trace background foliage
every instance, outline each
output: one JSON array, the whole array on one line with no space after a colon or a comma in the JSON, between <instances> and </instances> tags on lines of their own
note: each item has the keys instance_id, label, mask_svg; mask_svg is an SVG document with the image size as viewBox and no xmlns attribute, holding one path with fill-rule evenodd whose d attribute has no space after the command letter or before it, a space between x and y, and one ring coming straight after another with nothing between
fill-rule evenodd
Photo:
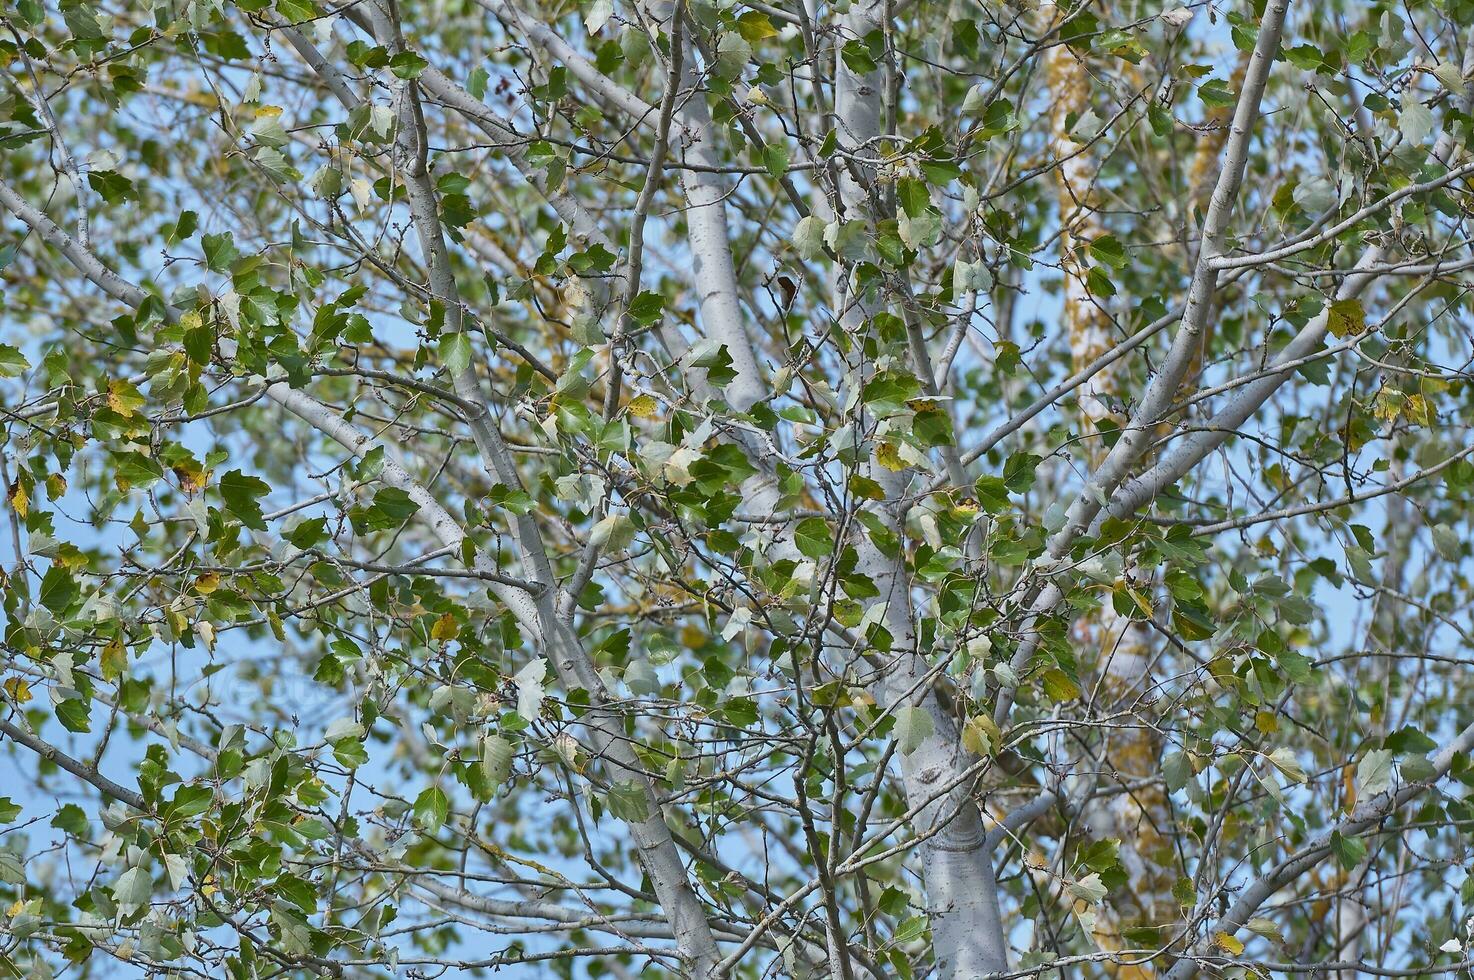
<instances>
[{"instance_id":1,"label":"background foliage","mask_svg":"<svg viewBox=\"0 0 1474 980\"><path fill-rule=\"evenodd\" d=\"M519 976L943 976L1442 975L1466 969L1471 763L1469 194L1474 5L1465 0L1230 3L662 0L518 5L517 0L11 1L0 18L0 377L4 521L0 968L16 976L440 976L500 968Z\"/></svg>"}]
</instances>

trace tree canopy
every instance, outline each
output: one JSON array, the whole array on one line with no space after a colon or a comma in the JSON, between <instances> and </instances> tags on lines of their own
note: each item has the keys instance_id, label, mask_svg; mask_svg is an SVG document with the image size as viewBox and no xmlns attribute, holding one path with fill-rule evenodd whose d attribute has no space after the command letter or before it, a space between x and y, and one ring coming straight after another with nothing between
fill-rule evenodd
<instances>
[{"instance_id":1,"label":"tree canopy","mask_svg":"<svg viewBox=\"0 0 1474 980\"><path fill-rule=\"evenodd\" d=\"M1474 1L1034 0L8 0L0 17L0 607L0 972L17 977L830 977L834 978L1432 976L1471 970L1474 684L1471 674L1474 286Z\"/></svg>"}]
</instances>

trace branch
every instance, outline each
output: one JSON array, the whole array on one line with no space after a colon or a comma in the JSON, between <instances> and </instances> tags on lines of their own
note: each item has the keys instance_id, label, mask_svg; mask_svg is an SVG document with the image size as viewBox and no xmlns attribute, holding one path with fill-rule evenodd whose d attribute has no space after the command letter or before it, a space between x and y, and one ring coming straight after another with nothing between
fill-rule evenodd
<instances>
[{"instance_id":1,"label":"branch","mask_svg":"<svg viewBox=\"0 0 1474 980\"><path fill-rule=\"evenodd\" d=\"M102 775L95 769L65 754L61 750L7 721L0 720L0 733L93 786L105 795L145 814L152 814L152 810L142 795L126 788Z\"/></svg>"},{"instance_id":2,"label":"branch","mask_svg":"<svg viewBox=\"0 0 1474 980\"><path fill-rule=\"evenodd\" d=\"M1212 262L1225 251L1229 222L1241 185L1250 142L1275 55L1278 51L1289 0L1272 0L1266 8L1236 108L1222 168L1202 228L1201 245L1179 328L1168 354L1118 441L1069 506L1063 526L1050 537L1043 560L1058 563L1090 525L1148 446L1152 430L1177 395L1194 360L1217 286L1217 271ZM1052 581L1037 594L1029 609L1024 638L1010 663L1017 676L1024 675L1039 641L1030 626L1062 602L1064 592ZM1013 702L1015 684L1000 685L993 720L1004 725Z\"/></svg>"},{"instance_id":3,"label":"branch","mask_svg":"<svg viewBox=\"0 0 1474 980\"><path fill-rule=\"evenodd\" d=\"M1261 876L1242 892L1230 910L1209 928L1207 938L1175 964L1164 980L1185 980L1198 970L1198 957L1211 951L1215 937L1221 934L1232 935L1249 920L1257 909L1283 886L1316 866L1330 854L1333 835L1348 837L1358 835L1372 828L1403 805L1431 788L1446 775L1459 756L1474 746L1474 724L1470 724L1431 760L1433 772L1429 777L1409 784L1396 791L1388 791L1360 804L1329 833L1320 836Z\"/></svg>"}]
</instances>

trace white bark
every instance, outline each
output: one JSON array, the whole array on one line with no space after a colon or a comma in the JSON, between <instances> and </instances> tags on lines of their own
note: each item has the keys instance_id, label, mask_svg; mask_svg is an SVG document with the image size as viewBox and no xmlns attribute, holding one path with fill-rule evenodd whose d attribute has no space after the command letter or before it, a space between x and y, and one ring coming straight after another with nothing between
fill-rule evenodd
<instances>
[{"instance_id":1,"label":"white bark","mask_svg":"<svg viewBox=\"0 0 1474 980\"><path fill-rule=\"evenodd\" d=\"M996 875L978 808L972 799L970 781L927 804L937 787L950 784L969 765L952 716L941 707L928 678L929 664L917 649L909 581L902 562L885 556L866 538L857 545L861 569L879 588L897 663L879 684L878 699L887 709L910 703L927 713L934 732L901 761L903 786L910 805L920 808L912 822L916 833L924 838L920 846L928 913L931 921L937 976L946 980L968 980L1007 968L1007 942L1001 918ZM836 56L835 118L841 152L865 152L881 131L885 97L882 71L858 75ZM869 171L854 164L839 167L840 203L847 219L870 213ZM843 34L860 38L883 26L884 5L877 2L855 3L843 23ZM834 308L846 311L842 321L847 332L862 332L867 311L839 284ZM899 496L902 487L896 475L871 463L868 475L886 489L888 501ZM902 516L890 514L887 519L898 523Z\"/></svg>"},{"instance_id":2,"label":"white bark","mask_svg":"<svg viewBox=\"0 0 1474 980\"><path fill-rule=\"evenodd\" d=\"M1107 512L1116 517L1126 517L1170 487L1237 431L1293 373L1292 366L1283 371L1263 377L1241 388L1208 423L1205 430L1185 438L1157 464L1122 487L1111 501ZM1381 245L1371 245L1363 252L1352 274L1345 277L1335 295L1337 302L1357 298L1385 270L1381 264L1388 251ZM1324 310L1303 327L1275 359L1275 365L1294 365L1319 349L1329 330L1329 312ZM1451 168L1460 146L1454 136L1444 133L1436 142L1431 156ZM1474 164L1467 164L1439 177L1402 191L1445 185L1458 175L1474 171ZM1474 71L1474 40L1464 51L1463 73ZM1474 89L1461 99L1461 109L1467 113L1474 103ZM1381 200L1382 208L1403 198L1401 190Z\"/></svg>"},{"instance_id":3,"label":"white bark","mask_svg":"<svg viewBox=\"0 0 1474 980\"><path fill-rule=\"evenodd\" d=\"M705 977L719 958L715 941L662 814L657 795L622 731L617 714L593 711L601 719L592 726L600 752L617 780L635 782L645 799L647 818L628 821L643 865L671 923L677 945L693 976ZM464 313L440 222L435 189L426 169L426 137L418 100L412 84L402 86L397 142L416 231L430 268L432 293L445 305L447 326L462 330ZM573 628L556 614L556 581L535 520L530 514L518 515L516 537L528 570L544 587L536 602L537 613L530 624L565 688L586 690L597 709L604 690L593 662ZM467 367L453 375L457 395L482 409L467 414L472 436L492 479L519 490L523 484L506 445L485 407L490 402L473 368ZM378 36L389 34L393 50L403 50L397 27L386 15Z\"/></svg>"},{"instance_id":4,"label":"white bark","mask_svg":"<svg viewBox=\"0 0 1474 980\"><path fill-rule=\"evenodd\" d=\"M691 283L697 294L703 334L726 346L736 375L725 391L727 402L742 412L769 394L751 340L746 331L736 278L725 202L732 189L726 176L718 172L723 162L701 86L702 76L687 40L682 62L682 88L686 95L677 103L676 120L680 130L679 152L682 162L693 166L682 169L682 181L689 208L685 211L692 262ZM482 4L520 27L533 43L547 51L602 100L626 113L634 121L654 125L659 117L658 109L614 83L544 24L523 14L504 0L481 0ZM680 6L667 0L644 5L654 21L667 25Z\"/></svg>"}]
</instances>

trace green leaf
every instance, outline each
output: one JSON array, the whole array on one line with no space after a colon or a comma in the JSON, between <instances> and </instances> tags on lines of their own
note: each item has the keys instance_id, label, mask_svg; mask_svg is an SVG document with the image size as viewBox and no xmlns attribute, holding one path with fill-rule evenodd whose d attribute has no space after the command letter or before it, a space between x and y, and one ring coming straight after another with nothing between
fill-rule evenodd
<instances>
[{"instance_id":1,"label":"green leaf","mask_svg":"<svg viewBox=\"0 0 1474 980\"><path fill-rule=\"evenodd\" d=\"M1094 260L1119 270L1125 267L1129 261L1129 257L1123 246L1113 235L1103 235L1092 242L1090 246L1090 254Z\"/></svg>"},{"instance_id":2,"label":"green leaf","mask_svg":"<svg viewBox=\"0 0 1474 980\"><path fill-rule=\"evenodd\" d=\"M1359 865L1367 853L1368 847L1361 839L1344 837L1339 831L1333 831L1330 840L1330 851L1344 870L1352 871Z\"/></svg>"},{"instance_id":3,"label":"green leaf","mask_svg":"<svg viewBox=\"0 0 1474 980\"><path fill-rule=\"evenodd\" d=\"M596 243L583 251L570 255L567 260L569 267L579 274L584 275L606 272L613 267L616 256L601 244Z\"/></svg>"},{"instance_id":4,"label":"green leaf","mask_svg":"<svg viewBox=\"0 0 1474 980\"><path fill-rule=\"evenodd\" d=\"M606 798L606 806L611 814L627 823L643 822L649 815L648 803L645 794L639 785L633 782L619 782L611 785Z\"/></svg>"},{"instance_id":5,"label":"green leaf","mask_svg":"<svg viewBox=\"0 0 1474 980\"><path fill-rule=\"evenodd\" d=\"M1287 60L1293 65L1301 70L1314 71L1326 63L1325 55L1320 49L1311 44L1303 43L1297 46L1285 48L1284 53Z\"/></svg>"},{"instance_id":6,"label":"green leaf","mask_svg":"<svg viewBox=\"0 0 1474 980\"><path fill-rule=\"evenodd\" d=\"M932 407L917 410L913 421L912 434L921 445L930 448L952 445L954 440L951 419L947 412L939 408Z\"/></svg>"},{"instance_id":7,"label":"green leaf","mask_svg":"<svg viewBox=\"0 0 1474 980\"><path fill-rule=\"evenodd\" d=\"M192 210L182 210L175 223L170 228L166 236L166 242L172 245L188 239L193 235L198 228L198 213Z\"/></svg>"},{"instance_id":8,"label":"green leaf","mask_svg":"<svg viewBox=\"0 0 1474 980\"><path fill-rule=\"evenodd\" d=\"M134 183L123 175L111 170L97 170L88 172L88 181L91 188L111 205L125 200L137 198L138 194Z\"/></svg>"},{"instance_id":9,"label":"green leaf","mask_svg":"<svg viewBox=\"0 0 1474 980\"><path fill-rule=\"evenodd\" d=\"M841 50L841 58L847 68L856 75L866 75L876 71L879 67L877 62L871 53L869 46L857 39L852 39L844 44Z\"/></svg>"},{"instance_id":10,"label":"green leaf","mask_svg":"<svg viewBox=\"0 0 1474 980\"><path fill-rule=\"evenodd\" d=\"M1025 452L1017 452L1010 456L1004 466L1003 483L1010 492L1019 494L1026 493L1034 485L1038 464L1043 460L1039 456Z\"/></svg>"},{"instance_id":11,"label":"green leaf","mask_svg":"<svg viewBox=\"0 0 1474 980\"><path fill-rule=\"evenodd\" d=\"M395 487L383 487L376 492L370 506L352 508L350 515L355 531L360 534L401 528L420 508L405 490Z\"/></svg>"},{"instance_id":12,"label":"green leaf","mask_svg":"<svg viewBox=\"0 0 1474 980\"><path fill-rule=\"evenodd\" d=\"M489 79L489 73L485 67L478 67L471 72L466 84L467 91L477 100L483 99L486 93Z\"/></svg>"},{"instance_id":13,"label":"green leaf","mask_svg":"<svg viewBox=\"0 0 1474 980\"><path fill-rule=\"evenodd\" d=\"M62 806L57 812L53 818L50 825L78 838L85 838L88 832L89 822L84 811L76 804L69 803ZM15 812L19 813L20 807L15 807Z\"/></svg>"},{"instance_id":14,"label":"green leaf","mask_svg":"<svg viewBox=\"0 0 1474 980\"><path fill-rule=\"evenodd\" d=\"M468 335L462 332L455 332L442 335L439 346L439 357L452 377L459 375L469 369L472 359L472 347Z\"/></svg>"},{"instance_id":15,"label":"green leaf","mask_svg":"<svg viewBox=\"0 0 1474 980\"><path fill-rule=\"evenodd\" d=\"M928 737L932 735L935 729L934 721L926 709L918 706L906 705L896 710L893 733L897 741L900 752L904 755L909 755L918 749Z\"/></svg>"},{"instance_id":16,"label":"green leaf","mask_svg":"<svg viewBox=\"0 0 1474 980\"><path fill-rule=\"evenodd\" d=\"M247 528L264 531L266 526L259 500L270 492L270 486L258 478L244 474L239 470L231 470L221 476L219 490L226 511L239 520Z\"/></svg>"},{"instance_id":17,"label":"green leaf","mask_svg":"<svg viewBox=\"0 0 1474 980\"><path fill-rule=\"evenodd\" d=\"M630 303L628 313L629 317L635 322L643 326L647 326L660 320L664 312L664 297L659 293L651 291L641 291Z\"/></svg>"},{"instance_id":18,"label":"green leaf","mask_svg":"<svg viewBox=\"0 0 1474 980\"><path fill-rule=\"evenodd\" d=\"M827 522L818 517L809 517L799 522L796 526L794 532L795 545L801 554L809 558L818 559L824 558L833 552L834 548L832 532Z\"/></svg>"},{"instance_id":19,"label":"green leaf","mask_svg":"<svg viewBox=\"0 0 1474 980\"><path fill-rule=\"evenodd\" d=\"M789 162L789 155L787 149L777 144L768 144L763 151L763 161L765 168L773 179L780 180L785 176Z\"/></svg>"},{"instance_id":20,"label":"green leaf","mask_svg":"<svg viewBox=\"0 0 1474 980\"><path fill-rule=\"evenodd\" d=\"M926 211L931 205L930 193L925 183L917 179L907 177L897 182L897 199L906 215L912 218L916 218Z\"/></svg>"},{"instance_id":21,"label":"green leaf","mask_svg":"<svg viewBox=\"0 0 1474 980\"><path fill-rule=\"evenodd\" d=\"M718 387L725 387L738 376L732 366L734 362L726 344L721 344L703 352L692 362L693 366L706 370L708 382Z\"/></svg>"},{"instance_id":22,"label":"green leaf","mask_svg":"<svg viewBox=\"0 0 1474 980\"><path fill-rule=\"evenodd\" d=\"M147 870L141 867L134 867L123 872L114 882L112 888L114 898L123 914L128 915L147 904L152 893L152 879Z\"/></svg>"},{"instance_id":23,"label":"green leaf","mask_svg":"<svg viewBox=\"0 0 1474 980\"><path fill-rule=\"evenodd\" d=\"M825 223L817 217L809 215L801 219L795 227L792 242L800 257L806 261L812 261L824 255L825 239Z\"/></svg>"},{"instance_id":24,"label":"green leaf","mask_svg":"<svg viewBox=\"0 0 1474 980\"><path fill-rule=\"evenodd\" d=\"M1437 748L1437 743L1422 732L1411 726L1406 726L1386 736L1383 747L1399 755L1423 756Z\"/></svg>"},{"instance_id":25,"label":"green leaf","mask_svg":"<svg viewBox=\"0 0 1474 980\"><path fill-rule=\"evenodd\" d=\"M185 820L201 815L210 809L214 800L213 790L209 786L197 785L185 785L177 790L172 801L161 808L161 815L167 820Z\"/></svg>"},{"instance_id":26,"label":"green leaf","mask_svg":"<svg viewBox=\"0 0 1474 980\"><path fill-rule=\"evenodd\" d=\"M1458 533L1448 526L1440 524L1434 526L1431 530L1432 538L1435 549L1441 558L1450 562L1457 562L1461 556L1462 542Z\"/></svg>"},{"instance_id":27,"label":"green leaf","mask_svg":"<svg viewBox=\"0 0 1474 980\"><path fill-rule=\"evenodd\" d=\"M889 941L894 945L899 945L911 942L921 938L925 933L927 925L927 917L920 915L913 915L905 918L898 924Z\"/></svg>"},{"instance_id":28,"label":"green leaf","mask_svg":"<svg viewBox=\"0 0 1474 980\"><path fill-rule=\"evenodd\" d=\"M981 507L990 514L997 514L1003 512L1011 506L1008 495L1008 489L1002 477L984 476L978 479L974 486L974 492Z\"/></svg>"},{"instance_id":29,"label":"green leaf","mask_svg":"<svg viewBox=\"0 0 1474 980\"><path fill-rule=\"evenodd\" d=\"M449 813L449 802L445 793L437 786L432 786L421 792L414 802L413 811L415 820L421 830L427 834L433 834L442 827Z\"/></svg>"},{"instance_id":30,"label":"green leaf","mask_svg":"<svg viewBox=\"0 0 1474 980\"><path fill-rule=\"evenodd\" d=\"M40 603L48 610L59 616L65 612L79 596L80 592L79 586L69 571L59 564L53 564L43 576L39 594Z\"/></svg>"},{"instance_id":31,"label":"green leaf","mask_svg":"<svg viewBox=\"0 0 1474 980\"><path fill-rule=\"evenodd\" d=\"M1228 107L1234 105L1236 101L1236 96L1225 81L1215 79L1211 79L1201 84L1198 90L1199 97L1209 108L1220 107Z\"/></svg>"},{"instance_id":32,"label":"green leaf","mask_svg":"<svg viewBox=\"0 0 1474 980\"><path fill-rule=\"evenodd\" d=\"M391 70L394 75L402 79L411 80L418 78L428 66L428 62L415 52L403 51L391 57L389 64Z\"/></svg>"},{"instance_id":33,"label":"green leaf","mask_svg":"<svg viewBox=\"0 0 1474 980\"><path fill-rule=\"evenodd\" d=\"M0 849L0 881L12 884L22 884L26 879L26 875L19 858L14 852L7 849Z\"/></svg>"},{"instance_id":34,"label":"green leaf","mask_svg":"<svg viewBox=\"0 0 1474 980\"><path fill-rule=\"evenodd\" d=\"M55 707L55 713L58 720L67 730L76 733L90 733L90 701L75 698L71 698L58 703Z\"/></svg>"},{"instance_id":35,"label":"green leaf","mask_svg":"<svg viewBox=\"0 0 1474 980\"><path fill-rule=\"evenodd\" d=\"M0 343L0 377L14 377L18 376L30 368L31 364L18 348Z\"/></svg>"},{"instance_id":36,"label":"green leaf","mask_svg":"<svg viewBox=\"0 0 1474 980\"><path fill-rule=\"evenodd\" d=\"M341 765L349 769L355 769L366 763L369 758L365 744L358 739L344 738L332 743L334 759Z\"/></svg>"},{"instance_id":37,"label":"green leaf","mask_svg":"<svg viewBox=\"0 0 1474 980\"><path fill-rule=\"evenodd\" d=\"M202 247L208 269L218 273L228 272L239 254L230 232L220 234L206 235L202 237Z\"/></svg>"},{"instance_id":38,"label":"green leaf","mask_svg":"<svg viewBox=\"0 0 1474 980\"><path fill-rule=\"evenodd\" d=\"M287 541L295 547L304 550L312 547L327 539L326 518L315 518L298 523L292 530L285 535Z\"/></svg>"},{"instance_id":39,"label":"green leaf","mask_svg":"<svg viewBox=\"0 0 1474 980\"><path fill-rule=\"evenodd\" d=\"M734 81L742 75L753 57L753 46L739 33L725 33L718 39L714 69L716 77L729 82Z\"/></svg>"},{"instance_id":40,"label":"green leaf","mask_svg":"<svg viewBox=\"0 0 1474 980\"><path fill-rule=\"evenodd\" d=\"M483 736L480 764L485 778L495 787L507 782L510 777L514 755L513 745L503 736L494 734Z\"/></svg>"}]
</instances>

